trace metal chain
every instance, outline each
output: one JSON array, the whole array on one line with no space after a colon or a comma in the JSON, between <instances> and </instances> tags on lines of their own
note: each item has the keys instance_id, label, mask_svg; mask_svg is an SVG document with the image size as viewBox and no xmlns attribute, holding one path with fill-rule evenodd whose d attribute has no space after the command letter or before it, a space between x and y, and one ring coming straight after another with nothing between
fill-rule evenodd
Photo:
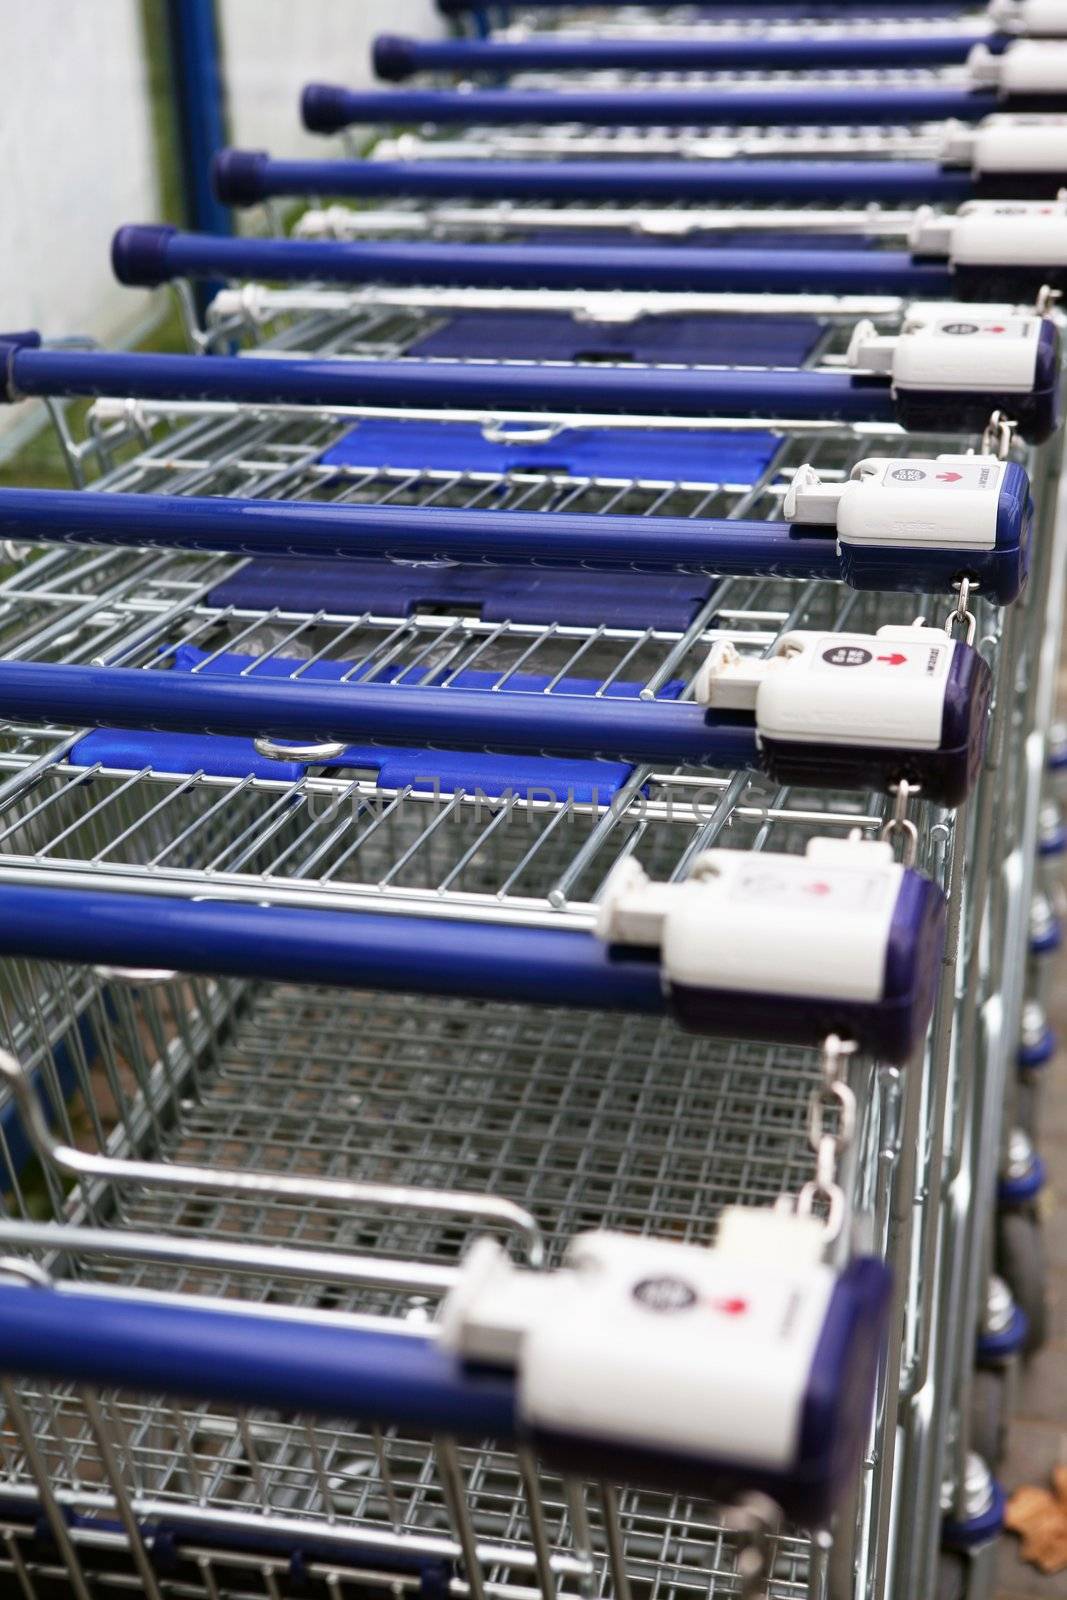
<instances>
[{"instance_id":1,"label":"metal chain","mask_svg":"<svg viewBox=\"0 0 1067 1600\"><path fill-rule=\"evenodd\" d=\"M910 800L921 793L920 788L903 779L893 787L894 804L892 813L883 826L880 836L882 841L891 841L900 833L904 841L901 857L904 867L914 867L917 858L919 836L916 824L906 815Z\"/></svg>"},{"instance_id":2,"label":"metal chain","mask_svg":"<svg viewBox=\"0 0 1067 1600\"><path fill-rule=\"evenodd\" d=\"M964 578L954 586L957 590L957 605L948 616L943 629L951 638L957 626L965 629L965 641L969 646L973 645L977 630L977 619L975 614L969 610L969 602L971 594L977 586L969 578Z\"/></svg>"},{"instance_id":3,"label":"metal chain","mask_svg":"<svg viewBox=\"0 0 1067 1600\"><path fill-rule=\"evenodd\" d=\"M740 1600L768 1600L775 1552L775 1540L781 1524L781 1511L777 1504L767 1496L758 1492L751 1492L726 1509L724 1520L729 1530L737 1535L739 1543L736 1561L737 1572L740 1579Z\"/></svg>"},{"instance_id":4,"label":"metal chain","mask_svg":"<svg viewBox=\"0 0 1067 1600\"><path fill-rule=\"evenodd\" d=\"M810 1096L808 1108L808 1142L815 1156L815 1175L798 1192L795 1207L796 1215L807 1217L816 1214L817 1208L825 1208L827 1235L832 1238L839 1234L845 1219L845 1195L837 1180L840 1160L854 1140L857 1117L856 1097L847 1080L848 1064L857 1047L855 1042L832 1034L823 1042L821 1080Z\"/></svg>"},{"instance_id":5,"label":"metal chain","mask_svg":"<svg viewBox=\"0 0 1067 1600\"><path fill-rule=\"evenodd\" d=\"M1006 460L1010 451L1013 435L1017 425L1016 421L1008 418L1004 412L997 410L991 414L982 435L980 453L984 456L994 455L1000 460Z\"/></svg>"}]
</instances>

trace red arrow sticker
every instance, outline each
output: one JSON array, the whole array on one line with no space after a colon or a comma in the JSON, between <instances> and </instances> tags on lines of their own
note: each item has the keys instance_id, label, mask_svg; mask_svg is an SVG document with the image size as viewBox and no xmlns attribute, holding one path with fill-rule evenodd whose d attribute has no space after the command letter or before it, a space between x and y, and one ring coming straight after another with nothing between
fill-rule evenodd
<instances>
[{"instance_id":1,"label":"red arrow sticker","mask_svg":"<svg viewBox=\"0 0 1067 1600\"><path fill-rule=\"evenodd\" d=\"M747 1300L741 1298L731 1298L719 1300L712 1300L708 1302L709 1308L726 1316L740 1316L746 1314L749 1308Z\"/></svg>"},{"instance_id":2,"label":"red arrow sticker","mask_svg":"<svg viewBox=\"0 0 1067 1600\"><path fill-rule=\"evenodd\" d=\"M891 654L877 657L877 660L885 662L895 667L906 663L907 659L906 655L897 652Z\"/></svg>"},{"instance_id":3,"label":"red arrow sticker","mask_svg":"<svg viewBox=\"0 0 1067 1600\"><path fill-rule=\"evenodd\" d=\"M950 471L948 472L940 473L936 474L938 481L952 483L960 481L962 474Z\"/></svg>"}]
</instances>

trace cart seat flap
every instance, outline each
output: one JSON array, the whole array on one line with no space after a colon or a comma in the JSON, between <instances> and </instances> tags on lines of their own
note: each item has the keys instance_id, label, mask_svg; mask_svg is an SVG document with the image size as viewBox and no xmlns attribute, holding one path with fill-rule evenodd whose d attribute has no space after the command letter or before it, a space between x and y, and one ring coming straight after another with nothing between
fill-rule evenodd
<instances>
[{"instance_id":1,"label":"cart seat flap","mask_svg":"<svg viewBox=\"0 0 1067 1600\"><path fill-rule=\"evenodd\" d=\"M253 559L208 594L210 606L317 613L326 605L331 615L410 616L421 608L451 606L460 615L476 612L483 621L668 629L683 631L712 596L714 581L701 575L643 573L636 584L631 570L619 573L527 567L486 568L449 564L410 564L388 561L309 560L298 557Z\"/></svg>"},{"instance_id":2,"label":"cart seat flap","mask_svg":"<svg viewBox=\"0 0 1067 1600\"><path fill-rule=\"evenodd\" d=\"M620 324L579 320L566 313L494 311L457 313L446 324L415 340L407 353L424 358L634 362L640 363L679 362L689 365L745 364L791 367L801 365L823 333L821 323L813 317L758 318L738 316L653 315Z\"/></svg>"},{"instance_id":3,"label":"cart seat flap","mask_svg":"<svg viewBox=\"0 0 1067 1600\"><path fill-rule=\"evenodd\" d=\"M558 473L562 476L644 480L666 484L680 483L749 486L765 475L781 442L778 435L770 430L723 431L609 428L562 428L546 440L544 427L531 424L529 441L522 438L521 427L509 425L506 439L489 437L479 424L367 419L353 426L320 457L321 464L369 470L406 469L416 472Z\"/></svg>"}]
</instances>

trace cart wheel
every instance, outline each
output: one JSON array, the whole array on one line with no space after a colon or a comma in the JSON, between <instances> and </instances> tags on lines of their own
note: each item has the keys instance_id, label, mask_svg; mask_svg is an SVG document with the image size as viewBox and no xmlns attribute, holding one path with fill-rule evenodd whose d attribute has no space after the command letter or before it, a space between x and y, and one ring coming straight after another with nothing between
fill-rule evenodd
<instances>
[{"instance_id":1,"label":"cart wheel","mask_svg":"<svg viewBox=\"0 0 1067 1600\"><path fill-rule=\"evenodd\" d=\"M1010 1210L1001 1214L998 1220L997 1255L997 1270L1008 1285L1015 1301L1028 1318L1028 1333L1024 1348L1025 1354L1031 1354L1044 1345L1047 1337L1047 1274L1040 1223L1032 1213L1024 1210Z\"/></svg>"},{"instance_id":2,"label":"cart wheel","mask_svg":"<svg viewBox=\"0 0 1067 1600\"><path fill-rule=\"evenodd\" d=\"M939 1559L935 1593L937 1600L966 1600L969 1583L970 1566L967 1557L955 1551L943 1550L939 1554Z\"/></svg>"},{"instance_id":3,"label":"cart wheel","mask_svg":"<svg viewBox=\"0 0 1067 1600\"><path fill-rule=\"evenodd\" d=\"M997 1368L979 1368L973 1373L970 1403L970 1447L995 1471L1003 1460L1006 1451L1008 1424L1006 1400L1007 1396L1006 1374Z\"/></svg>"}]
</instances>

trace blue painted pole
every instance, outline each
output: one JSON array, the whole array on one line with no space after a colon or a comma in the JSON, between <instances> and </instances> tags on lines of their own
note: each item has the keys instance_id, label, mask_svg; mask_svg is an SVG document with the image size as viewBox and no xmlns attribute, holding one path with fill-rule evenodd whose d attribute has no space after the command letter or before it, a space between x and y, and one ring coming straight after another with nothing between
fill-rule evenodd
<instances>
[{"instance_id":1,"label":"blue painted pole","mask_svg":"<svg viewBox=\"0 0 1067 1600\"><path fill-rule=\"evenodd\" d=\"M167 17L177 119L181 152L184 207L189 226L215 233L232 233L232 213L213 193L210 170L213 156L226 144L223 108L223 91L216 15L214 0L168 0Z\"/></svg>"}]
</instances>

